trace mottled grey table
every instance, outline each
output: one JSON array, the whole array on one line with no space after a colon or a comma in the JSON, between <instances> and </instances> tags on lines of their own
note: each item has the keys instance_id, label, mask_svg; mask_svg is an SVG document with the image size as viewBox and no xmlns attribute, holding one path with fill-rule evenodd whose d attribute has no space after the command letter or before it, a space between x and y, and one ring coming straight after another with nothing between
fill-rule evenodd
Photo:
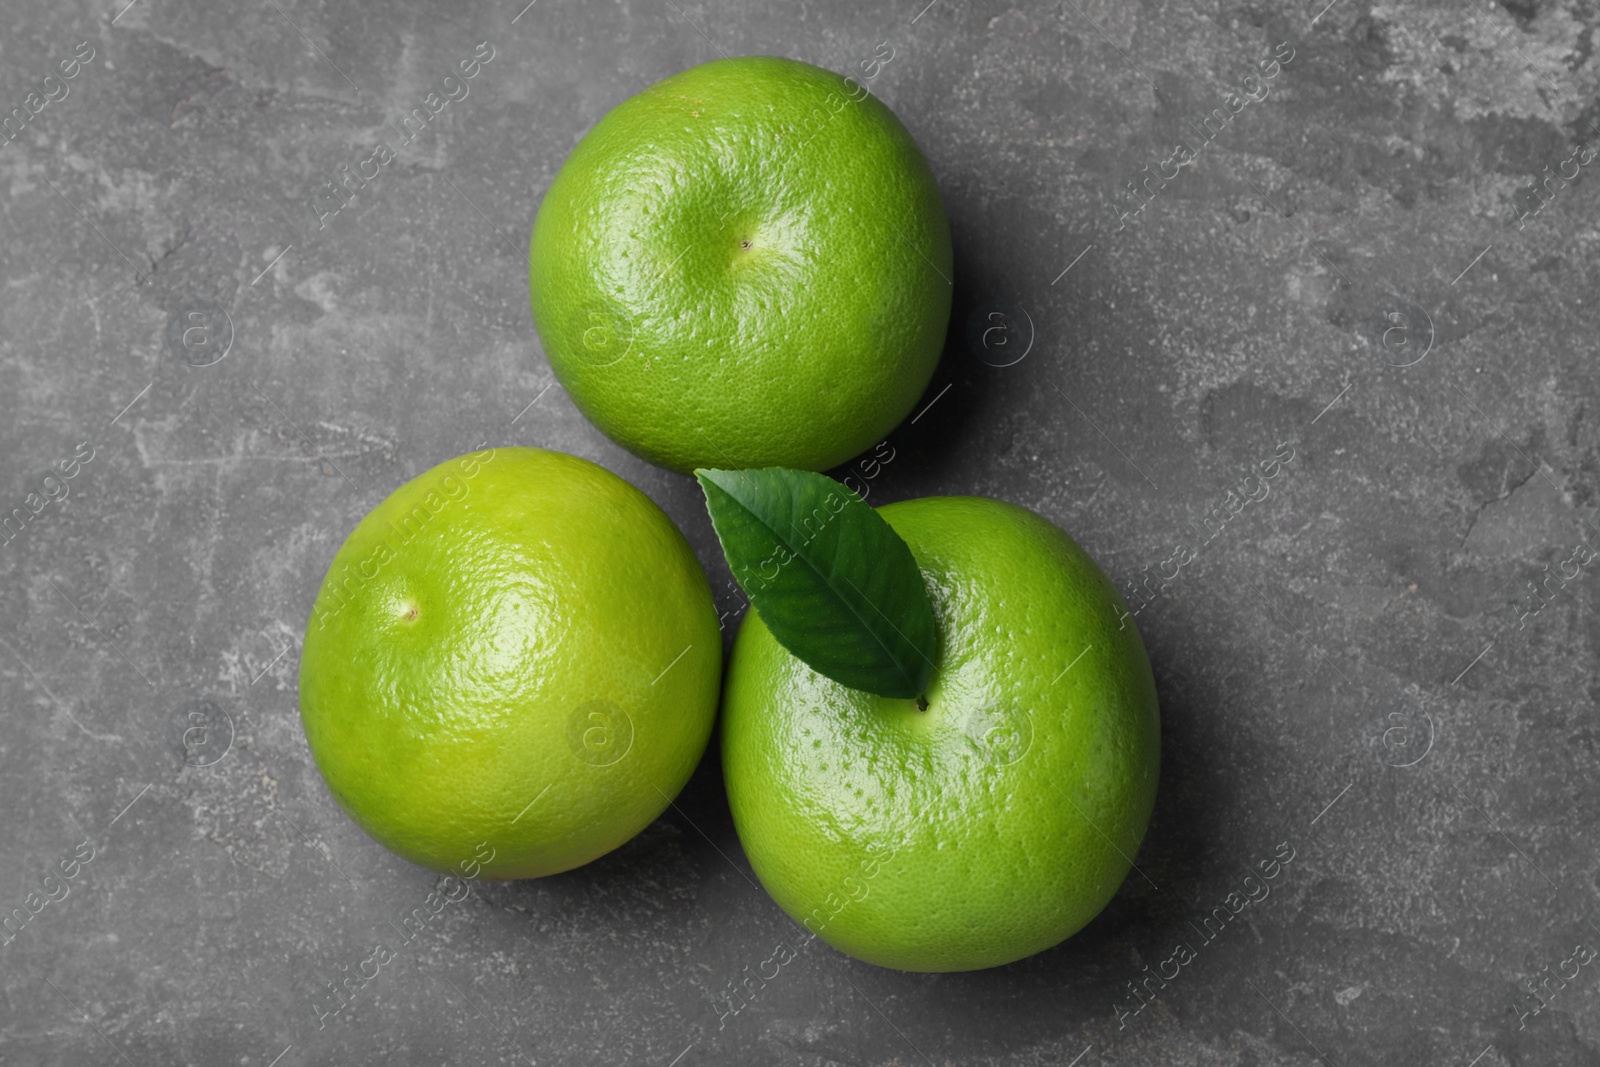
<instances>
[{"instance_id":1,"label":"mottled grey table","mask_svg":"<svg viewBox=\"0 0 1600 1067\"><path fill-rule=\"evenodd\" d=\"M1572 1064L1600 1062L1596 742L1600 608L1586 543L1600 546L1596 186L1584 141L1600 145L1593 0L1065 3L624 3L8 0L0 22L4 295L0 302L0 509L13 518L0 546L0 910L0 1062L7 1064L1019 1064ZM552 381L527 311L524 245L541 195L572 145L608 108L660 77L721 54L778 53L865 76L922 143L948 203L956 244L955 312L941 369L869 484L872 503L937 493L992 493L1037 509L1080 539L1124 589L1150 579L1138 618L1159 678L1164 727L1161 798L1135 873L1099 920L1057 949L993 972L932 976L882 971L813 944L727 1012L729 983L760 970L798 930L752 882L710 758L668 814L618 852L569 875L457 892L379 848L339 811L309 760L294 686L303 624L329 557L356 520L404 479L483 440L559 447L606 464L648 492L686 529L732 622L741 608L692 482L642 464L599 436ZM380 942L396 955L344 1010L329 1015L329 983L360 970ZM404 126L459 62L490 53L462 95ZM1248 872L1286 855L1268 896L1244 897ZM331 191L348 167L374 176L351 198ZM1264 494L1246 475L1277 454L1282 466ZM401 142L393 161L369 165L377 141ZM1184 566L1173 548L1210 536Z\"/></svg>"}]
</instances>

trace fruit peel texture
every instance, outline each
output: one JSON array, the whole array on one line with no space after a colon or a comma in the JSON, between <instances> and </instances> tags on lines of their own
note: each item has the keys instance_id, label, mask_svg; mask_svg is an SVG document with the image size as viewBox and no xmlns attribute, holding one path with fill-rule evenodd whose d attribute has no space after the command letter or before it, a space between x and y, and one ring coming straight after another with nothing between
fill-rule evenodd
<instances>
[{"instance_id":1,"label":"fruit peel texture","mask_svg":"<svg viewBox=\"0 0 1600 1067\"><path fill-rule=\"evenodd\" d=\"M1123 601L1100 569L1064 532L1026 509L979 497L913 499L879 511L906 540L926 576L941 635L927 709L845 688L813 672L778 645L754 613L747 614L737 637L724 690L721 740L725 782L740 840L761 882L788 914L842 952L881 966L914 971L970 970L1007 963L1053 946L1081 928L1105 907L1127 875L1153 809L1159 765L1159 716L1153 677L1137 630L1119 623Z\"/></svg>"},{"instance_id":2,"label":"fruit peel texture","mask_svg":"<svg viewBox=\"0 0 1600 1067\"><path fill-rule=\"evenodd\" d=\"M742 57L703 64L658 83L612 110L579 142L544 196L530 241L530 297L534 321L553 370L580 410L606 434L649 461L676 470L773 466L825 471L885 438L922 396L939 358L950 313L952 261L948 221L930 170L909 134L887 107L834 72L776 57Z\"/></svg>"},{"instance_id":3,"label":"fruit peel texture","mask_svg":"<svg viewBox=\"0 0 1600 1067\"><path fill-rule=\"evenodd\" d=\"M308 743L333 796L360 826L386 847L423 866L459 875L481 869L483 877L511 878L547 875L588 862L627 841L665 809L697 765L713 725L721 666L721 640L709 585L691 549L666 514L632 485L586 460L537 448L486 449L441 464L398 489L359 523L335 556L312 611L302 655L299 702Z\"/></svg>"}]
</instances>

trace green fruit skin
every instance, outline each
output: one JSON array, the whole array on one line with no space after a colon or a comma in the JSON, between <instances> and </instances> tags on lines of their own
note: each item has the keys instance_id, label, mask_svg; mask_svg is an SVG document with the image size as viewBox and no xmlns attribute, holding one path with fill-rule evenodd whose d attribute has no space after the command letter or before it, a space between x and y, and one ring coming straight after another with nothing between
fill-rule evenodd
<instances>
[{"instance_id":1,"label":"green fruit skin","mask_svg":"<svg viewBox=\"0 0 1600 1067\"><path fill-rule=\"evenodd\" d=\"M1159 768L1159 712L1154 681L1143 644L1114 587L1089 556L1062 530L1026 509L981 497L918 499L886 506L879 513L905 538L924 573L939 624L940 647L924 713L913 704L849 689L815 673L779 645L754 611L747 614L735 643L723 691L721 743L726 788L741 843L762 883L785 912L840 951L879 966L910 971L964 971L1001 965L1049 948L1076 932L1104 908L1128 874L1154 806ZM1019 759L985 758L986 726L1016 729L1019 709L1031 728L1031 741Z\"/></svg>"},{"instance_id":2,"label":"green fruit skin","mask_svg":"<svg viewBox=\"0 0 1600 1067\"><path fill-rule=\"evenodd\" d=\"M886 105L836 73L792 60L759 56L713 61L669 77L614 108L581 139L547 190L530 241L530 303L542 346L557 377L580 410L606 435L652 463L675 470L780 466L817 471L830 469L884 439L922 397L941 354L951 307L952 250L948 220L932 173L909 133ZM754 251L741 252L738 238L754 237Z\"/></svg>"},{"instance_id":3,"label":"green fruit skin","mask_svg":"<svg viewBox=\"0 0 1600 1067\"><path fill-rule=\"evenodd\" d=\"M622 845L660 815L697 767L713 728L722 663L719 624L705 573L679 529L647 496L615 474L578 457L540 449L511 447L478 451L442 463L397 488L353 529L330 563L307 624L299 681L301 720L312 755L333 797L358 826L390 851L434 871L490 879L539 877L578 867ZM579 758L571 744L571 710L597 699L630 711L627 758L602 766Z\"/></svg>"}]
</instances>

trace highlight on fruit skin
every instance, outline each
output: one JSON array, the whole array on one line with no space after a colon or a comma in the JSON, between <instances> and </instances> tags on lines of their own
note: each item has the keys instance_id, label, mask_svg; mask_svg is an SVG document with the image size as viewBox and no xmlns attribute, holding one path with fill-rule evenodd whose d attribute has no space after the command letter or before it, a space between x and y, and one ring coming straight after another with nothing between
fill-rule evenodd
<instances>
[{"instance_id":1,"label":"highlight on fruit skin","mask_svg":"<svg viewBox=\"0 0 1600 1067\"><path fill-rule=\"evenodd\" d=\"M396 489L357 525L334 556L310 614L302 652L299 685L301 719L312 754L333 798L372 838L411 862L458 877L498 879L544 876L580 866L622 845L660 815L697 767L712 730L721 676L721 636L708 582L694 553L669 517L638 489L595 463L536 448L487 448L443 462Z\"/></svg>"},{"instance_id":2,"label":"highlight on fruit skin","mask_svg":"<svg viewBox=\"0 0 1600 1067\"><path fill-rule=\"evenodd\" d=\"M953 273L949 223L932 173L911 136L891 111L853 79L789 58L751 56L716 60L670 76L615 107L580 139L541 201L530 240L529 304L542 346L556 375L582 413L613 440L653 463L675 470L780 466L817 471L832 468L884 439L922 397L941 354L950 313Z\"/></svg>"}]
</instances>

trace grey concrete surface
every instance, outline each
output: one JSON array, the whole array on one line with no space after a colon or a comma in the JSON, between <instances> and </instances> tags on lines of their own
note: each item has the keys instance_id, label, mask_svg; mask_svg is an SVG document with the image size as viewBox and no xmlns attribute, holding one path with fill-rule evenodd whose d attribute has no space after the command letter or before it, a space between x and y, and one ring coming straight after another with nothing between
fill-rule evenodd
<instances>
[{"instance_id":1,"label":"grey concrete surface","mask_svg":"<svg viewBox=\"0 0 1600 1067\"><path fill-rule=\"evenodd\" d=\"M1579 545L1600 545L1596 184L1583 145L1600 146L1595 0L1237 0L843 3L261 0L7 0L0 21L0 114L23 109L0 148L4 227L0 250L0 510L38 512L0 547L0 910L39 908L0 945L0 1063L17 1064L1061 1065L1600 1064L1600 860L1596 766L1600 583ZM557 447L604 463L652 495L689 534L727 611L741 610L692 482L637 461L598 434L552 380L527 311L524 247L541 195L573 144L608 108L662 76L721 54L777 53L850 72L885 45L894 54L870 82L922 144L945 196L956 240L955 312L940 371L870 486L872 503L939 493L995 494L1039 510L1078 538L1124 588L1157 571L1215 508L1228 521L1138 617L1159 681L1164 721L1162 791L1138 869L1100 919L1058 948L992 972L925 976L879 970L813 944L726 1019L715 999L796 930L753 882L709 758L671 811L624 848L581 871L447 898L344 1010L324 1019L330 983L356 971L440 882L374 844L339 811L311 762L296 712L297 655L315 588L343 535L398 483L481 440ZM339 211L326 190L483 42L494 51L470 85ZM1210 941L1198 929L1280 847L1293 855L1271 888ZM1263 499L1244 479L1280 447L1293 453ZM1129 985L1160 969L1177 975L1138 999Z\"/></svg>"}]
</instances>

